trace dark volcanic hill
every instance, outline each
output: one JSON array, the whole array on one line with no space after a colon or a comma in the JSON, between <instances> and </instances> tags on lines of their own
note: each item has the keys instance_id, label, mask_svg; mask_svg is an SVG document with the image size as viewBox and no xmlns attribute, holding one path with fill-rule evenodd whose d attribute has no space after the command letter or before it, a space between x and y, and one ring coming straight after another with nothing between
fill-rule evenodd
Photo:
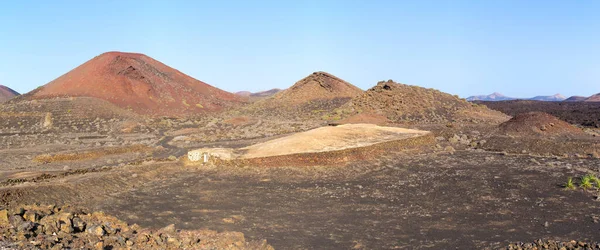
<instances>
[{"instance_id":1,"label":"dark volcanic hill","mask_svg":"<svg viewBox=\"0 0 600 250\"><path fill-rule=\"evenodd\" d=\"M26 99L42 99L58 97L93 97L109 101L122 108L130 109L139 114L154 115L167 115L176 116L218 111L233 106L242 101L239 97L231 93L221 90L191 77L143 54L115 52L110 52L99 55L42 87L28 94Z\"/></svg>"},{"instance_id":2,"label":"dark volcanic hill","mask_svg":"<svg viewBox=\"0 0 600 250\"><path fill-rule=\"evenodd\" d=\"M576 127L549 114L541 112L529 112L527 113L522 113L515 116L510 120L499 125L499 129L502 134L514 136L553 137L562 137L566 138L581 137L590 137L583 130Z\"/></svg>"},{"instance_id":3,"label":"dark volcanic hill","mask_svg":"<svg viewBox=\"0 0 600 250\"><path fill-rule=\"evenodd\" d=\"M302 79L289 88L281 91L273 90L266 93L278 92L272 96L260 100L245 108L242 112L247 114L263 116L298 119L305 120L326 120L329 118L322 116L336 109L349 101L353 98L362 94L363 90L335 76L325 72L315 72Z\"/></svg>"},{"instance_id":4,"label":"dark volcanic hill","mask_svg":"<svg viewBox=\"0 0 600 250\"><path fill-rule=\"evenodd\" d=\"M19 95L19 93L5 86L1 85L0 86L0 103L7 101L13 98L14 97Z\"/></svg>"},{"instance_id":5,"label":"dark volcanic hill","mask_svg":"<svg viewBox=\"0 0 600 250\"><path fill-rule=\"evenodd\" d=\"M276 94L271 98L265 100L265 104L282 105L296 105L310 102L316 100L350 99L363 93L363 91L357 87L337 77L325 72L315 72L310 75L302 79L289 88Z\"/></svg>"},{"instance_id":6,"label":"dark volcanic hill","mask_svg":"<svg viewBox=\"0 0 600 250\"><path fill-rule=\"evenodd\" d=\"M581 96L572 96L564 100L566 102L576 102L583 101L588 98L587 97Z\"/></svg>"},{"instance_id":7,"label":"dark volcanic hill","mask_svg":"<svg viewBox=\"0 0 600 250\"><path fill-rule=\"evenodd\" d=\"M355 113L367 113L375 115L381 115L387 118L390 122L431 123L438 123L454 121L466 121L499 123L507 120L509 117L502 113L485 108L487 107L475 105L457 97L437 90L401 84L389 80L380 82L375 86L368 90L362 95L355 98L344 106L345 110L350 110Z\"/></svg>"},{"instance_id":8,"label":"dark volcanic hill","mask_svg":"<svg viewBox=\"0 0 600 250\"><path fill-rule=\"evenodd\" d=\"M475 103L487 106L488 108L502 112L511 116L515 116L522 113L534 112L534 111L547 113L557 117L563 121L588 127L600 127L600 102L567 101L559 102L527 101L525 100L512 100L514 101L484 102L476 101Z\"/></svg>"}]
</instances>

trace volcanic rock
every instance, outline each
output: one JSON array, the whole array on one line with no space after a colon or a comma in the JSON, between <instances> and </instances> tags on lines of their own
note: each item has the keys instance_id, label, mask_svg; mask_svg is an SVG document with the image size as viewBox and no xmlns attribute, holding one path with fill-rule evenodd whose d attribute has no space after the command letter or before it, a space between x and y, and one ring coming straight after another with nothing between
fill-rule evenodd
<instances>
[{"instance_id":1,"label":"volcanic rock","mask_svg":"<svg viewBox=\"0 0 600 250\"><path fill-rule=\"evenodd\" d=\"M529 112L517 115L508 121L499 125L499 130L501 134L519 137L556 137L567 138L590 137L584 131L566 122L546 113L540 112Z\"/></svg>"},{"instance_id":2,"label":"volcanic rock","mask_svg":"<svg viewBox=\"0 0 600 250\"><path fill-rule=\"evenodd\" d=\"M25 221L21 216L12 212L5 210L10 216L11 227L7 225L0 226L0 243L7 243L12 246L19 246L19 249L148 249L257 249L270 250L274 249L264 241L247 241L242 233L226 232L219 233L207 230L178 231L172 226L167 230L152 231L147 229L143 229L136 225L129 225L124 222L100 212L86 213L66 206L44 211L47 207L33 205L24 207L26 210L25 214L34 212L42 217L38 222ZM84 232L83 228L86 223L90 225ZM71 219L76 230L71 227Z\"/></svg>"},{"instance_id":3,"label":"volcanic rock","mask_svg":"<svg viewBox=\"0 0 600 250\"><path fill-rule=\"evenodd\" d=\"M363 91L355 86L337 77L325 72L315 72L310 75L302 79L289 88L279 92L269 97L260 100L244 108L241 112L246 115L250 115L256 117L275 117L278 119L315 120L330 120L330 117L325 115L346 103L354 97L361 95ZM272 90L269 92L276 92L276 90Z\"/></svg>"},{"instance_id":4,"label":"volcanic rock","mask_svg":"<svg viewBox=\"0 0 600 250\"><path fill-rule=\"evenodd\" d=\"M273 96L274 97L265 101L272 103L272 104L295 105L309 102L313 100L321 100L351 98L355 97L363 93L363 91L357 87L337 77L325 72L315 72L310 75L302 79L289 88Z\"/></svg>"}]
</instances>

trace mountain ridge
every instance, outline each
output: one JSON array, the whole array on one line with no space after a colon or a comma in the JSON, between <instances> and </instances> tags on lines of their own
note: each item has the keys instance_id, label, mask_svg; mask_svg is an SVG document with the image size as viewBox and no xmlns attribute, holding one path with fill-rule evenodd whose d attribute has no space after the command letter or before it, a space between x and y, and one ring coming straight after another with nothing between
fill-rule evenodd
<instances>
[{"instance_id":1,"label":"mountain ridge","mask_svg":"<svg viewBox=\"0 0 600 250\"><path fill-rule=\"evenodd\" d=\"M497 101L520 100L525 100L548 101L563 101L568 98L558 93L554 95L546 96L541 96L543 95L533 97L531 98L519 98L509 97L497 92L495 92L489 95L483 95L471 96L466 98L467 101Z\"/></svg>"}]
</instances>

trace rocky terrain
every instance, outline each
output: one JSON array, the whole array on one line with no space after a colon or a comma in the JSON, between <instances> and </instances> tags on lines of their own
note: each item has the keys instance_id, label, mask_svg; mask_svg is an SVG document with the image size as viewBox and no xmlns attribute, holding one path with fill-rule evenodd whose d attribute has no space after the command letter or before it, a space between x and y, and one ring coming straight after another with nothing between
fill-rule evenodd
<instances>
[{"instance_id":1,"label":"rocky terrain","mask_svg":"<svg viewBox=\"0 0 600 250\"><path fill-rule=\"evenodd\" d=\"M94 58L47 84L23 96L27 100L35 100L59 97L93 97L108 101L120 107L145 115L158 116L162 115L177 116L218 111L238 105L241 101L238 96L219 89L197 80L155 60L143 54L116 52L107 52Z\"/></svg>"},{"instance_id":2,"label":"rocky terrain","mask_svg":"<svg viewBox=\"0 0 600 250\"><path fill-rule=\"evenodd\" d=\"M527 136L545 138L557 138L568 139L578 137L590 137L590 135L586 133L580 128L578 128L549 114L541 112L531 112L527 113L518 114L508 121L499 125L499 133L509 135L515 137L519 137Z\"/></svg>"},{"instance_id":3,"label":"rocky terrain","mask_svg":"<svg viewBox=\"0 0 600 250\"><path fill-rule=\"evenodd\" d=\"M19 93L5 86L1 85L0 86L0 103L5 102L19 95Z\"/></svg>"},{"instance_id":4,"label":"rocky terrain","mask_svg":"<svg viewBox=\"0 0 600 250\"><path fill-rule=\"evenodd\" d=\"M499 112L493 111L486 108L477 106L455 96L435 90L401 84L389 80L380 82L375 86L343 106L340 113L359 114L365 112L371 114L380 115L386 117L390 122L397 123L444 123L457 121L476 122L487 122L498 123L507 120L507 116Z\"/></svg>"},{"instance_id":5,"label":"rocky terrain","mask_svg":"<svg viewBox=\"0 0 600 250\"><path fill-rule=\"evenodd\" d=\"M339 120L341 116L329 114L356 96L362 95L363 91L355 86L337 77L325 72L315 72L310 75L302 79L289 88L279 92L272 96L258 101L241 109L239 113L249 114L256 117L272 118L276 120L310 121L317 122L325 122L331 120Z\"/></svg>"},{"instance_id":6,"label":"rocky terrain","mask_svg":"<svg viewBox=\"0 0 600 250\"><path fill-rule=\"evenodd\" d=\"M9 249L433 249L597 249L600 215L596 206L600 195L600 156L599 129L584 122L593 120L595 107L591 102L544 102L524 101L495 102L487 107L440 91L386 81L364 91L328 73L315 72L285 90L259 100L247 100L200 83L141 54L106 53L45 86L0 105L0 248ZM191 164L187 152L206 148L226 149L259 157ZM418 131L421 136L393 135L393 131ZM90 86L98 92L91 96L79 86ZM106 86L117 82L113 96ZM202 107L191 107L195 97ZM550 114L534 112L546 109ZM385 125L380 127L360 123Z\"/></svg>"},{"instance_id":7,"label":"rocky terrain","mask_svg":"<svg viewBox=\"0 0 600 250\"><path fill-rule=\"evenodd\" d=\"M256 249L273 250L265 241L255 242L247 242L242 233L218 233L214 231L202 230L186 231L176 230L173 224L158 230L152 230L144 229L137 225L130 225L113 217L100 212L89 213L84 210L70 207L59 207L52 205L43 206L34 205L7 209L0 209L0 226L2 247L7 248L16 247L20 249L169 249Z\"/></svg>"},{"instance_id":8,"label":"rocky terrain","mask_svg":"<svg viewBox=\"0 0 600 250\"><path fill-rule=\"evenodd\" d=\"M573 240L568 242L560 242L552 240L538 240L531 243L514 243L503 249L511 250L515 250L519 249L523 250L544 249L562 249L566 250L587 249L594 249L592 250L600 249L600 243L592 243L577 241Z\"/></svg>"},{"instance_id":9,"label":"rocky terrain","mask_svg":"<svg viewBox=\"0 0 600 250\"><path fill-rule=\"evenodd\" d=\"M597 157L580 154L549 156L527 152L487 151L488 135L497 134L501 126L482 123L422 124L415 126L434 132L435 145L427 150L411 153L389 150L375 158L367 158L347 164L325 165L297 165L291 160L267 167L242 165L191 166L182 164L188 150L209 146L245 147L278 135L262 135L252 139L229 139L228 133L238 133L235 128L253 118L230 120L215 117L203 119L139 119L145 130L123 130L120 122L112 120L104 131L101 119L92 119L90 131L34 130L16 127L31 134L4 134L0 138L6 147L0 150L0 201L7 210L7 217L18 215L26 221L25 214L34 203L55 204L51 212L37 211L35 227L6 224L3 244L9 247L68 247L129 246L134 249L162 248L174 243L197 248L227 245L230 249L268 247L263 240L276 249L339 248L373 249L416 248L520 249L534 245L534 240L541 238L567 246L571 240L593 242L600 226L596 209L596 188L565 191L563 186L568 180L600 171ZM110 228L102 226L103 236L93 235L92 230L48 234L39 230L62 215L66 211L79 219L92 226L112 223ZM539 121L549 122L569 133L570 127L545 114L512 119L505 124L518 123L517 127L540 126ZM212 122L231 125L210 131L202 129ZM191 135L213 136L211 141L192 141ZM259 119L249 128L262 130L267 123ZM79 213L64 205L81 208ZM563 206L567 200L571 206Z\"/></svg>"}]
</instances>

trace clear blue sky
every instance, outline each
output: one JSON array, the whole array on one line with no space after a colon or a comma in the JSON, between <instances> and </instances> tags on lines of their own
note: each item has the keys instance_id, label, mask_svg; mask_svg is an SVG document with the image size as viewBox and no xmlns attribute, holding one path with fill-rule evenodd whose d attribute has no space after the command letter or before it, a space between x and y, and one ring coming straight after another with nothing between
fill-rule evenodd
<instances>
[{"instance_id":1,"label":"clear blue sky","mask_svg":"<svg viewBox=\"0 0 600 250\"><path fill-rule=\"evenodd\" d=\"M378 81L390 79L404 83L437 89L464 97L497 91L509 96L522 97L560 93L567 95L590 95L600 92L600 0L558 1L510 0L449 1L367 0L311 1L111 1L57 1L6 1L0 7L0 83L21 92L27 92L52 80L97 55L107 51L123 51L144 53L191 76L228 91L250 90L255 91L288 87L298 80L314 71L328 71L366 90Z\"/></svg>"}]
</instances>

